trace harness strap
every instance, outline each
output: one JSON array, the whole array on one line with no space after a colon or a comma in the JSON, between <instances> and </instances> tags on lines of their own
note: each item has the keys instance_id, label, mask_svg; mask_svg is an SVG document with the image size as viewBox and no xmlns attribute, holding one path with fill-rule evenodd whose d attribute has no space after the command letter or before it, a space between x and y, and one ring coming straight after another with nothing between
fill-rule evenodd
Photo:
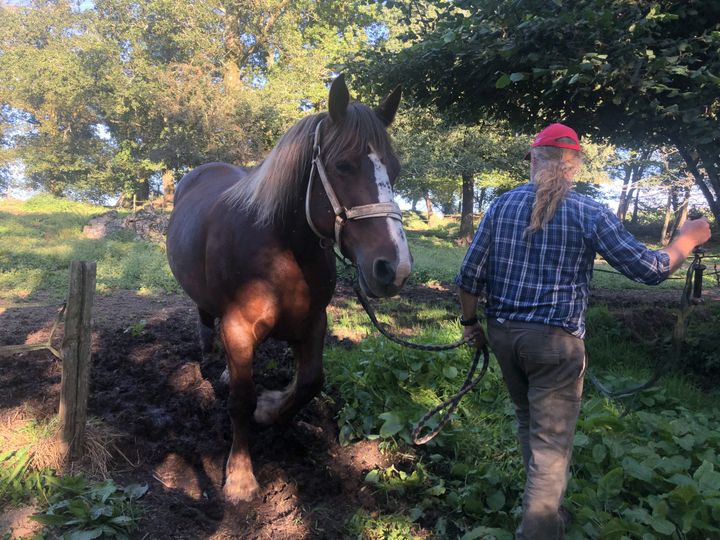
<instances>
[{"instance_id":1,"label":"harness strap","mask_svg":"<svg viewBox=\"0 0 720 540\"><path fill-rule=\"evenodd\" d=\"M363 205L344 210L347 220L362 219L380 217L388 217L402 222L402 215L399 206L394 202L386 202Z\"/></svg>"},{"instance_id":2,"label":"harness strap","mask_svg":"<svg viewBox=\"0 0 720 540\"><path fill-rule=\"evenodd\" d=\"M348 221L362 219L387 217L402 222L402 214L398 205L393 201L389 202L375 203L348 208L344 207L338 199L328 178L321 156L321 148L319 142L320 130L323 120L317 123L314 133L312 165L306 193L305 204L306 221L315 235L324 240L334 241L342 252L341 239L342 230ZM316 171L322 182L324 189L335 215L334 230L334 239L322 234L313 222L311 215L310 202L314 179Z\"/></svg>"}]
</instances>

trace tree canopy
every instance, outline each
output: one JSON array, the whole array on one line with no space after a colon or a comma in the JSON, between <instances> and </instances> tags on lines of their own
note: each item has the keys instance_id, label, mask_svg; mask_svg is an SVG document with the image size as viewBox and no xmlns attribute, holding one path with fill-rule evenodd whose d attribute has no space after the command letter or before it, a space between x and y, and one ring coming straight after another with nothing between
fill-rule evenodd
<instances>
[{"instance_id":1,"label":"tree canopy","mask_svg":"<svg viewBox=\"0 0 720 540\"><path fill-rule=\"evenodd\" d=\"M11 117L11 128L0 133L11 153L0 152L0 167L14 159L22 161L30 185L55 192L99 199L108 194L133 193L147 199L150 177L178 175L201 162L217 160L247 164L260 158L288 126L303 115L323 108L333 70L349 53L369 45L368 26L377 19L377 7L364 1L254 0L247 2L186 2L179 0L99 0L82 8L67 0L34 0L20 6L0 4L0 102L5 120Z\"/></svg>"},{"instance_id":2,"label":"tree canopy","mask_svg":"<svg viewBox=\"0 0 720 540\"><path fill-rule=\"evenodd\" d=\"M580 0L573 2L558 0L440 0L432 3L436 16L421 18L415 1L389 2L403 10L408 21L422 18L424 23L408 30L404 37L407 46L401 50L373 51L353 66L365 81L379 81L378 72L393 74L384 84L403 83L416 102L427 103L467 119L493 115L509 121L516 129L531 133L551 121L566 121L580 132L631 146L639 140L660 145L672 143L682 154L717 218L720 212L720 0Z\"/></svg>"}]
</instances>

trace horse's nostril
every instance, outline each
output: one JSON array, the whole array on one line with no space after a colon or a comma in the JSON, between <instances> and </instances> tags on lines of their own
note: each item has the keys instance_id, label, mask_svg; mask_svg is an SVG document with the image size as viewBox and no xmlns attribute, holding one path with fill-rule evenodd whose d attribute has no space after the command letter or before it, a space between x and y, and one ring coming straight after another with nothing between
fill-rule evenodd
<instances>
[{"instance_id":1,"label":"horse's nostril","mask_svg":"<svg viewBox=\"0 0 720 540\"><path fill-rule=\"evenodd\" d=\"M395 279L395 269L389 262L383 259L376 259L374 263L373 270L375 279L381 286L387 286L393 283Z\"/></svg>"}]
</instances>

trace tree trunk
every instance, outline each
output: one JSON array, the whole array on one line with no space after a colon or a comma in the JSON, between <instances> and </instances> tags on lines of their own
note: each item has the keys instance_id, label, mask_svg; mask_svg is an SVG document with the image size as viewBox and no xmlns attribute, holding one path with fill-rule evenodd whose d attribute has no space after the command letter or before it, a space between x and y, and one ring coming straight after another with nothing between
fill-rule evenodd
<instances>
[{"instance_id":1,"label":"tree trunk","mask_svg":"<svg viewBox=\"0 0 720 540\"><path fill-rule=\"evenodd\" d=\"M627 202L629 195L629 190L631 186L632 171L632 167L625 167L625 176L623 180L623 184L620 195L619 199L618 208L616 214L620 221L624 221L628 205L627 206Z\"/></svg>"},{"instance_id":2,"label":"tree trunk","mask_svg":"<svg viewBox=\"0 0 720 540\"><path fill-rule=\"evenodd\" d=\"M469 244L472 240L474 232L473 213L474 191L474 180L472 174L466 173L462 173L462 198L461 217L459 235L460 240L465 244Z\"/></svg>"},{"instance_id":3,"label":"tree trunk","mask_svg":"<svg viewBox=\"0 0 720 540\"><path fill-rule=\"evenodd\" d=\"M711 178L706 179L698 168L698 163L699 159L693 156L690 149L678 143L677 140L672 140L686 164L695 181L695 183L704 195L716 222L720 222L720 197L716 198L711 189L712 183ZM720 193L720 185L715 186L715 193Z\"/></svg>"},{"instance_id":4,"label":"tree trunk","mask_svg":"<svg viewBox=\"0 0 720 540\"><path fill-rule=\"evenodd\" d=\"M664 220L662 229L660 237L660 242L662 246L667 246L669 242L670 236L668 233L668 230L671 219L672 213L672 204L673 200L672 193L672 189L669 189Z\"/></svg>"},{"instance_id":5,"label":"tree trunk","mask_svg":"<svg viewBox=\"0 0 720 540\"><path fill-rule=\"evenodd\" d=\"M174 198L175 189L174 174L172 170L166 168L162 175L163 197L163 205L168 204L173 202Z\"/></svg>"},{"instance_id":6,"label":"tree trunk","mask_svg":"<svg viewBox=\"0 0 720 540\"><path fill-rule=\"evenodd\" d=\"M135 194L138 202L143 203L147 202L150 197L150 185L148 180L144 179L137 182L135 189Z\"/></svg>"},{"instance_id":7,"label":"tree trunk","mask_svg":"<svg viewBox=\"0 0 720 540\"><path fill-rule=\"evenodd\" d=\"M684 197L682 202L680 205L676 222L675 222L672 233L678 230L684 224L688 217L689 205L691 191L689 187L683 188L684 192Z\"/></svg>"},{"instance_id":8,"label":"tree trunk","mask_svg":"<svg viewBox=\"0 0 720 540\"><path fill-rule=\"evenodd\" d=\"M442 212L444 215L448 215L456 213L456 209L452 201L446 201L441 204L441 208Z\"/></svg>"},{"instance_id":9,"label":"tree trunk","mask_svg":"<svg viewBox=\"0 0 720 540\"><path fill-rule=\"evenodd\" d=\"M431 218L433 214L432 204L432 200L430 198L429 193L425 193L424 198L426 206L427 218L427 222L429 223Z\"/></svg>"},{"instance_id":10,"label":"tree trunk","mask_svg":"<svg viewBox=\"0 0 720 540\"><path fill-rule=\"evenodd\" d=\"M483 187L480 190L479 197L478 197L476 202L476 206L479 212L482 212L482 209L485 201L486 191L487 188Z\"/></svg>"},{"instance_id":11,"label":"tree trunk","mask_svg":"<svg viewBox=\"0 0 720 540\"><path fill-rule=\"evenodd\" d=\"M640 189L638 186L635 191L634 207L631 221L632 225L637 223L639 197Z\"/></svg>"}]
</instances>

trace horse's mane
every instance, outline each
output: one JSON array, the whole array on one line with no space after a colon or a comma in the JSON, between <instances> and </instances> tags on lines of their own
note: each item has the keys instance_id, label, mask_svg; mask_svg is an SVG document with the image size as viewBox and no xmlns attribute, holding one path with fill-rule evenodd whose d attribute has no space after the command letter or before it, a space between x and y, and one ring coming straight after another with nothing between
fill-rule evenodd
<instances>
[{"instance_id":1,"label":"horse's mane","mask_svg":"<svg viewBox=\"0 0 720 540\"><path fill-rule=\"evenodd\" d=\"M252 170L249 175L226 191L224 196L231 206L253 213L257 224L266 225L281 222L293 205L299 205L304 194L302 190L306 183L310 170L314 132L318 123L325 118L320 135L321 156L326 166L349 154L365 153L370 146L381 156L392 155L392 147L384 125L375 112L363 104L353 102L348 105L344 119L338 125L331 121L327 113L322 113L305 117L289 129L259 166Z\"/></svg>"}]
</instances>

